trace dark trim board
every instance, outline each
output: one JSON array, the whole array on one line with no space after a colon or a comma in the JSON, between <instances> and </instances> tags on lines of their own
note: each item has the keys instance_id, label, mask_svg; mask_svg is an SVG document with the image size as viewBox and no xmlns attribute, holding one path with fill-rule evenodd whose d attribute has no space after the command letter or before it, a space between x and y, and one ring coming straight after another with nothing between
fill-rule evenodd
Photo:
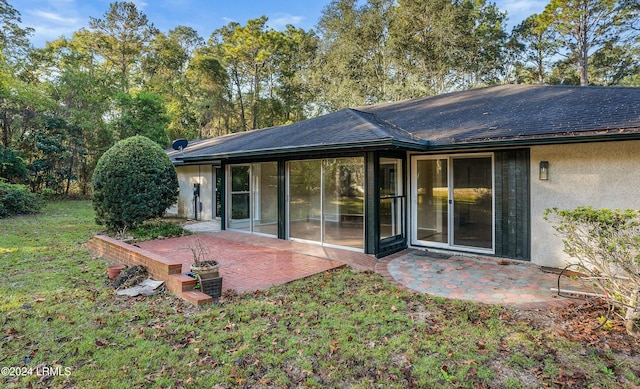
<instances>
[{"instance_id":1,"label":"dark trim board","mask_svg":"<svg viewBox=\"0 0 640 389\"><path fill-rule=\"evenodd\" d=\"M530 208L530 153L529 149L512 150L495 152L495 217L496 221L495 242L495 250L496 256L525 260L531 260L531 247L530 227L531 223Z\"/></svg>"}]
</instances>

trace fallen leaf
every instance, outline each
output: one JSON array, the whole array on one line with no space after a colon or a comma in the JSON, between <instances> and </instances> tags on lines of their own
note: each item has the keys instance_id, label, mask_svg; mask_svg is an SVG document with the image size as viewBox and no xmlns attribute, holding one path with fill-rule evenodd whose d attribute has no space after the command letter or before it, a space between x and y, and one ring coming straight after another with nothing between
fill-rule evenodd
<instances>
[{"instance_id":1,"label":"fallen leaf","mask_svg":"<svg viewBox=\"0 0 640 389\"><path fill-rule=\"evenodd\" d=\"M100 348L103 347L107 347L109 343L103 342L100 340L96 340L95 343L96 347Z\"/></svg>"}]
</instances>

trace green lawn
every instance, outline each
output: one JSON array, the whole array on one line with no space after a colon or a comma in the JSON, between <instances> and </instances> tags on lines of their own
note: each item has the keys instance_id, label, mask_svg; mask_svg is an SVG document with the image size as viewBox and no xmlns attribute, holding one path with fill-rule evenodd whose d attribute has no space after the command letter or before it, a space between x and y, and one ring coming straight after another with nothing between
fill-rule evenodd
<instances>
[{"instance_id":1,"label":"green lawn","mask_svg":"<svg viewBox=\"0 0 640 389\"><path fill-rule=\"evenodd\" d=\"M106 283L106 261L91 257L81 244L101 228L94 224L90 202L62 202L49 204L41 215L0 220L0 367L20 367L25 376L14 377L16 370L3 370L0 387L130 388L135 387L323 387L504 387L511 388L552 386L613 388L640 385L638 359L596 341L574 343L541 324L517 319L516 312L497 307L429 298L394 288L376 274L339 270L246 296L225 296L220 303L200 310L166 292L156 296L133 299L118 297ZM47 370L63 374L41 375Z\"/></svg>"}]
</instances>

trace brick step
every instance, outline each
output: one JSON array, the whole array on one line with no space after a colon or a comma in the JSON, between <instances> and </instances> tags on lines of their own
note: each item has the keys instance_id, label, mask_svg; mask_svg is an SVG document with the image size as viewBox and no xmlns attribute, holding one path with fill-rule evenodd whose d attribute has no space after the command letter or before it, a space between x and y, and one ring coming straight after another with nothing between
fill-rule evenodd
<instances>
[{"instance_id":1,"label":"brick step","mask_svg":"<svg viewBox=\"0 0 640 389\"><path fill-rule=\"evenodd\" d=\"M167 288L174 293L179 295L184 292L193 290L197 282L195 278L188 276L184 274L173 274L168 277Z\"/></svg>"},{"instance_id":2,"label":"brick step","mask_svg":"<svg viewBox=\"0 0 640 389\"><path fill-rule=\"evenodd\" d=\"M192 303L197 306L199 306L203 304L210 303L213 301L212 297L202 292L198 291L187 291L182 293L182 298Z\"/></svg>"}]
</instances>

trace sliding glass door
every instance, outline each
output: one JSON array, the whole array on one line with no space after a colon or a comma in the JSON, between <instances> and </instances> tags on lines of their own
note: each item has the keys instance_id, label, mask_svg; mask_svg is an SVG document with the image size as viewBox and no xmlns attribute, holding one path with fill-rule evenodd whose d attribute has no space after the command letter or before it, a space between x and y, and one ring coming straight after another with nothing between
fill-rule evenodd
<instances>
[{"instance_id":1,"label":"sliding glass door","mask_svg":"<svg viewBox=\"0 0 640 389\"><path fill-rule=\"evenodd\" d=\"M493 250L493 198L492 161L490 157L480 158L460 158L452 159L453 169L452 189L453 193L453 244L457 246L467 246Z\"/></svg>"},{"instance_id":2,"label":"sliding glass door","mask_svg":"<svg viewBox=\"0 0 640 389\"><path fill-rule=\"evenodd\" d=\"M236 165L230 167L230 210L228 224L229 228L240 230L250 230L250 165Z\"/></svg>"},{"instance_id":3,"label":"sliding glass door","mask_svg":"<svg viewBox=\"0 0 640 389\"><path fill-rule=\"evenodd\" d=\"M266 162L241 165L233 165L229 167L230 199L228 225L230 229L253 232L277 236L277 220L278 214L277 203L278 187L277 162Z\"/></svg>"},{"instance_id":4,"label":"sliding glass door","mask_svg":"<svg viewBox=\"0 0 640 389\"><path fill-rule=\"evenodd\" d=\"M289 210L288 214L289 226L289 237L305 240L316 241L321 241L322 237L321 228L321 212L322 208L321 201L321 193L322 183L321 179L322 169L322 161L318 160L312 161L295 161L289 163Z\"/></svg>"},{"instance_id":5,"label":"sliding glass door","mask_svg":"<svg viewBox=\"0 0 640 389\"><path fill-rule=\"evenodd\" d=\"M335 159L295 161L288 162L288 234L289 238L323 243L323 244L364 249L364 158L337 158Z\"/></svg>"},{"instance_id":6,"label":"sliding glass door","mask_svg":"<svg viewBox=\"0 0 640 389\"><path fill-rule=\"evenodd\" d=\"M480 156L414 156L412 162L412 239L412 244L443 248L465 247L480 252L492 252L494 247L493 164L492 154Z\"/></svg>"}]
</instances>

